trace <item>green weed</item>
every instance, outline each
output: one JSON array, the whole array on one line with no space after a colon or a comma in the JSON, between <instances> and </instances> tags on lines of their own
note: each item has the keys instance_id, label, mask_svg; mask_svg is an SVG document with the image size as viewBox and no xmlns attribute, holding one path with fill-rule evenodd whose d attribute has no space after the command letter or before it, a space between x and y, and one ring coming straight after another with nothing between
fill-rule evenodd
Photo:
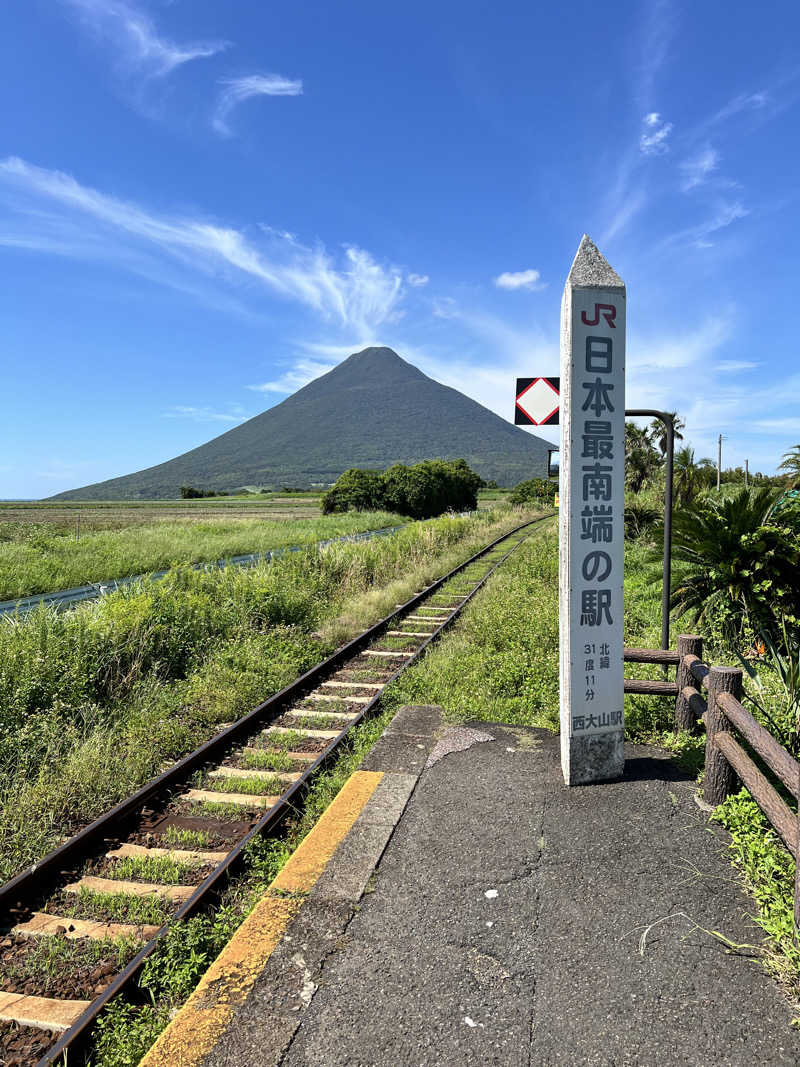
<instances>
[{"instance_id":1,"label":"green weed","mask_svg":"<svg viewBox=\"0 0 800 1067\"><path fill-rule=\"evenodd\" d=\"M246 749L241 754L240 761L245 768L281 771L291 770L294 762L285 751L273 752L257 749Z\"/></svg>"},{"instance_id":2,"label":"green weed","mask_svg":"<svg viewBox=\"0 0 800 1067\"><path fill-rule=\"evenodd\" d=\"M215 791L269 796L274 795L279 795L285 790L285 784L278 778L246 777L242 776L220 777L208 777L205 788Z\"/></svg>"},{"instance_id":3,"label":"green weed","mask_svg":"<svg viewBox=\"0 0 800 1067\"><path fill-rule=\"evenodd\" d=\"M100 1016L95 1030L93 1054L90 1060L92 1067L135 1067L169 1021L169 1009L165 1007L157 1009L149 1005L139 1006L130 1004L117 997Z\"/></svg>"},{"instance_id":4,"label":"green weed","mask_svg":"<svg viewBox=\"0 0 800 1067\"><path fill-rule=\"evenodd\" d=\"M157 896L139 897L123 893L101 892L81 888L80 892L66 901L57 905L57 914L70 918L97 920L104 920L135 925L162 925L170 916L170 904ZM48 905L45 910L50 910Z\"/></svg>"},{"instance_id":5,"label":"green weed","mask_svg":"<svg viewBox=\"0 0 800 1067\"><path fill-rule=\"evenodd\" d=\"M186 829L171 825L166 830L164 837L165 847L178 849L207 850L210 845L210 835L207 831Z\"/></svg>"},{"instance_id":6,"label":"green weed","mask_svg":"<svg viewBox=\"0 0 800 1067\"><path fill-rule=\"evenodd\" d=\"M64 976L86 967L92 968L101 963L111 963L119 970L136 954L141 946L141 941L131 937L95 940L91 939L69 939L65 937L43 937L32 939L29 944L29 951L4 967L4 978L19 982L35 980L41 989L36 995L47 996L58 990Z\"/></svg>"},{"instance_id":7,"label":"green weed","mask_svg":"<svg viewBox=\"0 0 800 1067\"><path fill-rule=\"evenodd\" d=\"M137 881L171 885L178 885L186 881L192 870L192 865L179 862L168 856L141 856L120 857L109 864L104 874L105 877L122 881Z\"/></svg>"},{"instance_id":8,"label":"green weed","mask_svg":"<svg viewBox=\"0 0 800 1067\"><path fill-rule=\"evenodd\" d=\"M800 992L800 944L795 940L793 922L793 902L795 867L794 861L749 793L744 789L731 796L714 811L712 818L725 826L731 836L730 848L733 861L741 873L746 887L757 902L758 912L754 919L767 935L765 963L796 1000Z\"/></svg>"},{"instance_id":9,"label":"green weed","mask_svg":"<svg viewBox=\"0 0 800 1067\"><path fill-rule=\"evenodd\" d=\"M232 821L242 821L248 818L250 810L247 806L219 801L200 801L192 803L191 811L193 815L203 816Z\"/></svg>"}]
</instances>

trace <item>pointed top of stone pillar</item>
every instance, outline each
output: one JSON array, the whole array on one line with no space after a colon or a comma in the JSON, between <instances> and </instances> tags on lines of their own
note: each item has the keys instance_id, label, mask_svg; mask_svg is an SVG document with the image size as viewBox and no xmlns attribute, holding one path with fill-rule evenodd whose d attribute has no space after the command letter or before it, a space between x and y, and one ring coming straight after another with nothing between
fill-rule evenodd
<instances>
[{"instance_id":1,"label":"pointed top of stone pillar","mask_svg":"<svg viewBox=\"0 0 800 1067\"><path fill-rule=\"evenodd\" d=\"M613 269L589 237L584 234L574 259L567 281L567 285L576 288L620 289L625 292L625 284L621 278Z\"/></svg>"}]
</instances>

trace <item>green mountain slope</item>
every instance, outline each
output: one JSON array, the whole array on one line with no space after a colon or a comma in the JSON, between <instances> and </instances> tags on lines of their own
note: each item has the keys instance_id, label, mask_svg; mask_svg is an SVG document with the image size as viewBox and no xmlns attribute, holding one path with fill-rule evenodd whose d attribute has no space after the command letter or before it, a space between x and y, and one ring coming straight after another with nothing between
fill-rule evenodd
<instances>
[{"instance_id":1,"label":"green mountain slope","mask_svg":"<svg viewBox=\"0 0 800 1067\"><path fill-rule=\"evenodd\" d=\"M412 463L429 458L463 458L486 479L508 486L546 473L548 442L515 427L457 390L438 384L388 348L368 348L353 355L276 406L183 455L148 469L59 494L55 499L144 499L176 497L182 485L229 490L247 485L279 487L284 484L299 486L333 482L348 467L384 468L396 462Z\"/></svg>"}]
</instances>

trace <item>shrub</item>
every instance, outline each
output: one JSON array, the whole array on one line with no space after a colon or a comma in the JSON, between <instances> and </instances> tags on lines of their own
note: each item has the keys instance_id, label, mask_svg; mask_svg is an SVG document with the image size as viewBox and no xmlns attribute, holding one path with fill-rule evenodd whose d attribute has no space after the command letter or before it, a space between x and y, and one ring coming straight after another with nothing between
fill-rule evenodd
<instances>
[{"instance_id":1,"label":"shrub","mask_svg":"<svg viewBox=\"0 0 800 1067\"><path fill-rule=\"evenodd\" d=\"M322 498L323 514L354 509L363 510L374 510L386 507L415 519L431 518L449 511L474 510L477 506L477 491L481 483L480 477L470 469L464 459L450 461L438 460L426 460L411 466L396 464L384 472L352 468L345 472Z\"/></svg>"},{"instance_id":2,"label":"shrub","mask_svg":"<svg viewBox=\"0 0 800 1067\"><path fill-rule=\"evenodd\" d=\"M553 506L555 493L557 492L557 484L546 479L536 478L519 483L509 496L509 503L515 506L526 505L534 505Z\"/></svg>"},{"instance_id":3,"label":"shrub","mask_svg":"<svg viewBox=\"0 0 800 1067\"><path fill-rule=\"evenodd\" d=\"M363 470L352 468L343 473L332 488L322 496L322 510L324 514L354 510L383 510L385 497L383 477L382 472L375 470Z\"/></svg>"},{"instance_id":4,"label":"shrub","mask_svg":"<svg viewBox=\"0 0 800 1067\"><path fill-rule=\"evenodd\" d=\"M656 509L639 500L635 499L626 505L624 513L625 533L626 539L632 540L650 535L661 518L661 513Z\"/></svg>"},{"instance_id":5,"label":"shrub","mask_svg":"<svg viewBox=\"0 0 800 1067\"><path fill-rule=\"evenodd\" d=\"M791 630L800 624L800 593L796 578L800 557L800 539L790 527L779 525L773 512L774 490L764 487L756 489L743 489L723 499L707 497L679 511L675 516L673 536L673 558L680 566L679 578L673 590L672 601L677 617L689 612L700 622L717 631L725 643L737 645L746 627L778 636L781 616Z\"/></svg>"}]
</instances>

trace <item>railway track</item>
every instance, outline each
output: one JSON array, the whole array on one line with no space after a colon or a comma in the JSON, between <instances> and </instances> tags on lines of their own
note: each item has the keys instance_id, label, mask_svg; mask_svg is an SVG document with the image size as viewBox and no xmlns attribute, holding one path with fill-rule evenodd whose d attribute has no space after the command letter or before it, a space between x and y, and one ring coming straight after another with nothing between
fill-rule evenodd
<instances>
[{"instance_id":1,"label":"railway track","mask_svg":"<svg viewBox=\"0 0 800 1067\"><path fill-rule=\"evenodd\" d=\"M351 730L375 709L386 686L414 661L448 627L491 574L530 533L538 518L497 539L286 687L174 765L0 888L0 1050L7 1063L50 1065L68 1051L74 1064L101 1010L134 980L174 920L188 917L210 902L239 862L246 846L258 835L275 833L299 807L312 777L335 756ZM30 960L38 955L71 960L69 973L31 978Z\"/></svg>"}]
</instances>

